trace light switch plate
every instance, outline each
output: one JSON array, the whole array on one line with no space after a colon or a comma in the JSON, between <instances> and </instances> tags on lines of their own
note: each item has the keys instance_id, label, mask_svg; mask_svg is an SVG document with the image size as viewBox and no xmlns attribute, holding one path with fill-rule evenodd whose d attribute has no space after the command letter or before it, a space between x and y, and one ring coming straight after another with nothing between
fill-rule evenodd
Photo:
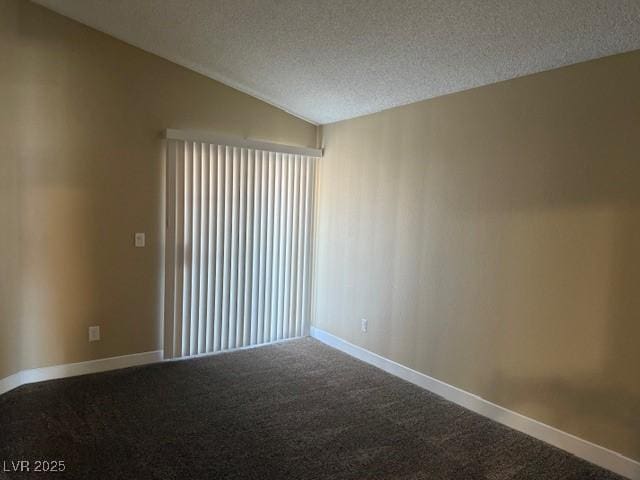
<instances>
[{"instance_id":1,"label":"light switch plate","mask_svg":"<svg viewBox=\"0 0 640 480\"><path fill-rule=\"evenodd\" d=\"M145 247L145 233L143 233L137 232L139 233L135 233L135 246L139 248L141 247Z\"/></svg>"},{"instance_id":2,"label":"light switch plate","mask_svg":"<svg viewBox=\"0 0 640 480\"><path fill-rule=\"evenodd\" d=\"M91 342L100 340L100 326L90 326L89 329L89 341Z\"/></svg>"}]
</instances>

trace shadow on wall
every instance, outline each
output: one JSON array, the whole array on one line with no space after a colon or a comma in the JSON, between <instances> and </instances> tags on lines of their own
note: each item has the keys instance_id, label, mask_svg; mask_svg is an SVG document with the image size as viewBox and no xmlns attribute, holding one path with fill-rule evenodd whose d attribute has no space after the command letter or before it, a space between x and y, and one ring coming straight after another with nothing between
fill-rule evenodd
<instances>
[{"instance_id":1,"label":"shadow on wall","mask_svg":"<svg viewBox=\"0 0 640 480\"><path fill-rule=\"evenodd\" d=\"M563 377L530 378L496 377L496 385L500 385L497 393L508 391L509 398L502 404L509 404L511 409L518 411L525 409L536 413L529 416L544 417L544 423L551 425L561 425L565 419L562 411L572 411L572 421L582 426L578 432L574 426L573 433L582 438L592 438L596 429L588 428L591 423L606 425L612 437L617 437L618 446L616 451L635 452L640 451L640 416L639 412L640 396L626 387L621 387L612 382L607 374L603 373L570 379ZM558 407L549 408L549 404L540 399L546 399Z\"/></svg>"},{"instance_id":2,"label":"shadow on wall","mask_svg":"<svg viewBox=\"0 0 640 480\"><path fill-rule=\"evenodd\" d=\"M561 341L554 337L553 326L543 334L548 336L546 343L542 335L533 344L539 356L539 368L532 369L518 363L518 356L527 356L527 346L516 341L502 354L516 359L510 369L504 369L494 378L493 389L500 402L520 411L525 410L534 412L547 423L558 425L567 421L567 412L571 412L572 432L584 438L594 438L597 429L605 425L619 450L640 459L640 350L637 346L640 339L640 297L637 290L640 283L640 216L637 210L622 205L610 215L605 230L609 237L605 243L594 241L595 235L585 236L573 244L578 251L584 244L590 248L579 255L585 264L592 266L600 264L600 268L588 268L591 272L591 287L581 292L571 291L576 282L589 283L589 275L586 271L562 292L569 303L586 305L582 314L570 305L566 313L578 314L572 325L574 332L560 335ZM549 366L549 356L563 359L561 368ZM545 330L549 327L549 322L539 319ZM562 322L562 313L556 320ZM528 320L535 324L535 317Z\"/></svg>"},{"instance_id":3,"label":"shadow on wall","mask_svg":"<svg viewBox=\"0 0 640 480\"><path fill-rule=\"evenodd\" d=\"M0 294L0 379L10 375L20 370L20 363L21 347L20 342L22 325L19 321L22 306L20 294L20 290L23 283L23 256L19 247L23 239L21 228L21 215L24 210L24 203L21 193L23 166L18 152L7 142L0 142L0 226ZM4 131L10 136L13 132L10 126ZM2 111L0 113L0 125L4 124ZM0 46L0 56L3 50Z\"/></svg>"},{"instance_id":4,"label":"shadow on wall","mask_svg":"<svg viewBox=\"0 0 640 480\"><path fill-rule=\"evenodd\" d=\"M430 163L432 178L426 182L440 208L430 229L443 227L443 232L426 234L439 240L441 276L455 291L455 302L431 311L453 323L440 325L442 330L452 329L459 336L478 334L468 347L486 361L475 362L472 354L467 358L469 371L477 371L477 379L491 371L481 394L500 404L580 436L606 445L633 458L640 459L640 294L640 167L637 161L639 96L628 97L638 78L637 63L625 56L602 61L623 62L620 70L603 62L602 68L581 72L585 65L490 87L478 111L464 113L464 95L448 104L452 109L442 122L438 134L447 137L449 131L465 131L464 142L449 141L441 153L443 159ZM477 122L483 111L492 122L486 125ZM469 91L470 104L482 94ZM500 94L499 102L491 100L491 90ZM440 350L437 362L449 357ZM563 85L557 78L569 74Z\"/></svg>"},{"instance_id":5,"label":"shadow on wall","mask_svg":"<svg viewBox=\"0 0 640 480\"><path fill-rule=\"evenodd\" d=\"M19 370L156 349L157 287L158 269L156 237L160 222L159 186L160 158L157 154L160 142L158 130L150 128L132 77L137 70L116 67L132 59L115 57L111 39L26 2L9 3L12 30L1 31L11 49L7 65L8 112L13 114L8 142L11 154L1 160L21 166L15 175L15 200L11 208L17 221L8 248L1 254L21 259L20 268L9 273L14 294L7 295L12 306L8 318L14 318L21 329ZM134 231L147 231L148 245L144 250L132 248ZM88 343L87 327L100 324L103 338L100 342Z\"/></svg>"},{"instance_id":6,"label":"shadow on wall","mask_svg":"<svg viewBox=\"0 0 640 480\"><path fill-rule=\"evenodd\" d=\"M3 93L2 100L3 105L0 109L0 379L17 372L21 367L21 318L23 306L21 295L21 290L24 280L24 252L21 246L24 239L22 228L23 215L26 210L24 194L25 155L18 142L22 139L21 125L23 118L19 109L24 97L16 87L18 83L12 76L9 67L21 61L20 54L15 48L14 36L9 33L17 20L17 12L3 9L0 19L0 57L2 61L0 72L0 89Z\"/></svg>"}]
</instances>

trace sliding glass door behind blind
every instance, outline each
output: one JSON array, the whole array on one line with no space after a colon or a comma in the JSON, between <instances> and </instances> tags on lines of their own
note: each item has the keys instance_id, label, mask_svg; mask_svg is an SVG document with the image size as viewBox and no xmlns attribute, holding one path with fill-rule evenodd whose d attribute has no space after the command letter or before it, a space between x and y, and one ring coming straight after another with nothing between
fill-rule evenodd
<instances>
[{"instance_id":1,"label":"sliding glass door behind blind","mask_svg":"<svg viewBox=\"0 0 640 480\"><path fill-rule=\"evenodd\" d=\"M316 157L193 141L169 139L167 143L167 222L165 278L165 356L171 358L225 350L307 335L309 319L312 224Z\"/></svg>"}]
</instances>

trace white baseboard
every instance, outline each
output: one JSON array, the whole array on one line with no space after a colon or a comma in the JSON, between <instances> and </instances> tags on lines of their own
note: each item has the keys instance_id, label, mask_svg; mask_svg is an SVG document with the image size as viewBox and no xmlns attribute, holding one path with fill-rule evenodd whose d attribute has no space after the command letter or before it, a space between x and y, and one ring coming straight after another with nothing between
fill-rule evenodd
<instances>
[{"instance_id":1,"label":"white baseboard","mask_svg":"<svg viewBox=\"0 0 640 480\"><path fill-rule=\"evenodd\" d=\"M118 369L134 366L158 362L163 360L163 350L152 351L87 361L33 369L20 371L10 376L0 380L0 394L1 394L25 384L48 380Z\"/></svg>"},{"instance_id":2,"label":"white baseboard","mask_svg":"<svg viewBox=\"0 0 640 480\"><path fill-rule=\"evenodd\" d=\"M633 480L640 480L640 463L613 451L580 438L495 404L478 396L453 386L355 345L318 328L311 327L311 336L326 344L365 362L432 392L468 409L575 455L590 462Z\"/></svg>"},{"instance_id":3,"label":"white baseboard","mask_svg":"<svg viewBox=\"0 0 640 480\"><path fill-rule=\"evenodd\" d=\"M0 380L0 395L25 384L80 375L100 372L165 361L180 361L254 348L281 343L301 338L302 337L290 338L260 344L234 348L220 351L173 358L164 358L163 350L159 350L100 359L75 363L65 364L20 371Z\"/></svg>"},{"instance_id":4,"label":"white baseboard","mask_svg":"<svg viewBox=\"0 0 640 480\"><path fill-rule=\"evenodd\" d=\"M18 372L0 380L0 395L16 388L23 384L22 379L22 375L21 377L22 372Z\"/></svg>"},{"instance_id":5,"label":"white baseboard","mask_svg":"<svg viewBox=\"0 0 640 480\"><path fill-rule=\"evenodd\" d=\"M165 357L163 361L174 362L186 361L206 357L214 356L246 350L249 350L257 348L280 344L297 340L307 337L309 335L304 335L302 336L289 338L265 342L246 346L229 348L224 350L194 354L186 356L174 357Z\"/></svg>"}]
</instances>

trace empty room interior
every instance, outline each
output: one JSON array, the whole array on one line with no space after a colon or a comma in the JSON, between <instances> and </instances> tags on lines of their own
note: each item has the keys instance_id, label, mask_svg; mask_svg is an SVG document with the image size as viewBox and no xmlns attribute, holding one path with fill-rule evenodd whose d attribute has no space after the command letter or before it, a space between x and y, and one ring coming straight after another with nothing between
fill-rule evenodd
<instances>
[{"instance_id":1,"label":"empty room interior","mask_svg":"<svg viewBox=\"0 0 640 480\"><path fill-rule=\"evenodd\" d=\"M640 480L640 0L0 0L0 479L142 479Z\"/></svg>"}]
</instances>

